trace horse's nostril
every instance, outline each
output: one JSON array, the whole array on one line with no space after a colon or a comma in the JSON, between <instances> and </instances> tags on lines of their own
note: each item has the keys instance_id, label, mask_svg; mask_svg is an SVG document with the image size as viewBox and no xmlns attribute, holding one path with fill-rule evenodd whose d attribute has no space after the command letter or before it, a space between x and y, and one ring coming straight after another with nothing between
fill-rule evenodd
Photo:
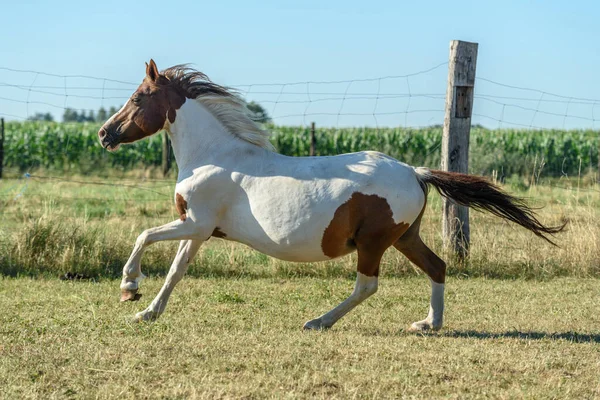
<instances>
[{"instance_id":1,"label":"horse's nostril","mask_svg":"<svg viewBox=\"0 0 600 400\"><path fill-rule=\"evenodd\" d=\"M98 133L99 138L102 139L107 135L107 133L105 129L103 128L101 128Z\"/></svg>"}]
</instances>

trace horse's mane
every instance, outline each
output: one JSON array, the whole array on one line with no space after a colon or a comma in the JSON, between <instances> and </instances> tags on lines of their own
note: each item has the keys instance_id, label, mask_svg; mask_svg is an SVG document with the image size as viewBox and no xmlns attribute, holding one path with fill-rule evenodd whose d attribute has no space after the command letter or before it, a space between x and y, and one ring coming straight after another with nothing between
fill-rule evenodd
<instances>
[{"instance_id":1,"label":"horse's mane","mask_svg":"<svg viewBox=\"0 0 600 400\"><path fill-rule=\"evenodd\" d=\"M173 83L176 84L186 93L186 97L197 100L234 136L263 148L271 150L275 149L270 142L270 133L253 120L246 103L234 89L219 85L211 81L204 73L190 68L186 65L176 65L161 72Z\"/></svg>"}]
</instances>

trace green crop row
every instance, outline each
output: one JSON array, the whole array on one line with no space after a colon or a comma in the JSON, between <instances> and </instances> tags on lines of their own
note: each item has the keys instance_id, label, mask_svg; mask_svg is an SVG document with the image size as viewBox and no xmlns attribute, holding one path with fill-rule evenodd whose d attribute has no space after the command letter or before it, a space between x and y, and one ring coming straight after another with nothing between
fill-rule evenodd
<instances>
[{"instance_id":1,"label":"green crop row","mask_svg":"<svg viewBox=\"0 0 600 400\"><path fill-rule=\"evenodd\" d=\"M157 166L161 163L161 138L157 135L149 139L125 146L115 153L109 153L98 144L97 133L100 124L81 123L10 122L6 126L6 137L4 147L4 165L24 171L30 171L40 167L51 170L76 172L85 174L98 172L106 168L126 169L134 167L141 168ZM549 176L576 175L598 165L599 132L590 130L516 130L512 129L492 130L473 126L470 143L470 170L474 173L488 175L494 170L503 175L540 173ZM330 155L367 150L377 150L415 166L439 167L440 163L442 129L437 127L415 129L407 128L323 128L316 131L316 155ZM310 132L308 127L269 126L273 134L272 142L280 153L292 156L305 156L309 154L310 142Z\"/></svg>"},{"instance_id":2,"label":"green crop row","mask_svg":"<svg viewBox=\"0 0 600 400\"><path fill-rule=\"evenodd\" d=\"M108 167L123 168L138 166L161 165L161 141L159 137L139 142L132 146L123 147L123 151L110 153L100 146L97 134L100 125L92 123L17 122L11 122L6 125L6 136L4 146L4 166L26 171L34 170L41 167L45 169L86 173L93 173L97 170Z\"/></svg>"}]
</instances>

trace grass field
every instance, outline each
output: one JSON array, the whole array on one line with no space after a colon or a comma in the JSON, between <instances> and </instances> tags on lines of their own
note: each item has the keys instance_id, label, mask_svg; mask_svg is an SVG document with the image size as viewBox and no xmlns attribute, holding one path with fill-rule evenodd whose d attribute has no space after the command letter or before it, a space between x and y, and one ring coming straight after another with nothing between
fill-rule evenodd
<instances>
[{"instance_id":1,"label":"grass field","mask_svg":"<svg viewBox=\"0 0 600 400\"><path fill-rule=\"evenodd\" d=\"M136 238L144 229L164 224L178 218L173 202L174 181L170 180L148 180L117 177L106 179L79 177L41 179L39 174L25 180L0 180L0 241L0 273L7 275L56 276L68 272L76 272L94 276L118 277ZM489 215L476 212L471 213L472 246L470 259L465 263L450 263L449 274L455 276L482 276L490 278L529 278L542 279L559 276L600 277L600 189L587 178L576 180L552 180L533 185L524 178L514 178L505 185L506 190L529 199L532 205L539 207L540 219L548 224L558 224L563 216L569 220L568 230L555 238L560 247L553 247L524 229ZM353 256L320 264L300 264L277 261L240 245L214 238L204 245L189 272L192 276L249 277L272 277L309 276L313 277L354 276L356 258ZM432 189L422 226L422 238L438 253L443 254L441 232L441 199ZM151 275L164 274L176 252L177 242L153 244L144 255L143 272ZM386 254L382 270L384 276L409 276L419 273L401 254L391 248Z\"/></svg>"},{"instance_id":2,"label":"grass field","mask_svg":"<svg viewBox=\"0 0 600 400\"><path fill-rule=\"evenodd\" d=\"M0 390L1 398L171 398L456 398L480 398L583 399L600 398L600 280L563 278L542 282L452 278L448 279L446 329L431 335L406 333L409 323L425 316L428 302L428 284L424 278L383 279L378 293L343 319L329 332L302 332L302 323L335 305L352 290L353 281L342 278L185 279L176 289L166 313L155 323L135 325L128 321L158 291L163 279L144 280L140 303L119 304L118 280L102 280L98 282L70 282L5 278L0 281Z\"/></svg>"},{"instance_id":3,"label":"grass field","mask_svg":"<svg viewBox=\"0 0 600 400\"><path fill-rule=\"evenodd\" d=\"M380 291L327 332L303 332L302 323L329 310L352 291L356 256L319 264L282 263L237 244L213 238L203 246L185 279L175 290L165 314L156 323L136 325L128 321L156 296L178 244L161 242L148 248L141 267L151 278L141 283L142 301L120 305L117 278L139 232L178 218L172 203L173 181L119 175L109 179L70 176L48 179L49 173L40 172L27 179L0 180L0 397L7 398L459 398L600 398L600 223L600 190L591 178L550 180L511 178L504 187L511 192L529 198L547 224L569 218L568 230L556 238L560 247L551 246L525 230L476 211L471 213L472 248L469 260L461 264L445 253L449 266L445 328L439 333L420 335L406 332L410 323L426 316L429 293L427 279L393 248L384 256ZM441 203L438 195L431 192L421 234L436 252L443 254L440 230ZM93 280L78 282L57 280L65 272L85 273Z\"/></svg>"}]
</instances>

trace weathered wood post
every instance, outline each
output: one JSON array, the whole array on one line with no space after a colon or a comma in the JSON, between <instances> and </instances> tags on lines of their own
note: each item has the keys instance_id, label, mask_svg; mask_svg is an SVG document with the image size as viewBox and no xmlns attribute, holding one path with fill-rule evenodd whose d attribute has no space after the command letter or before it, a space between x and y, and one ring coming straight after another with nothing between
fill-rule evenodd
<instances>
[{"instance_id":1,"label":"weathered wood post","mask_svg":"<svg viewBox=\"0 0 600 400\"><path fill-rule=\"evenodd\" d=\"M4 147L3 149L5 134L5 129L4 118L0 118L0 179L2 179L3 171L3 165Z\"/></svg>"},{"instance_id":2,"label":"weathered wood post","mask_svg":"<svg viewBox=\"0 0 600 400\"><path fill-rule=\"evenodd\" d=\"M309 155L311 156L315 156L316 152L316 145L315 126L315 122L312 122L311 124L310 143L310 151Z\"/></svg>"},{"instance_id":3,"label":"weathered wood post","mask_svg":"<svg viewBox=\"0 0 600 400\"><path fill-rule=\"evenodd\" d=\"M468 173L469 143L477 58L478 44L455 40L450 42L450 50L445 115L443 130L441 168L445 171ZM443 214L442 225L445 248L452 248L459 257L464 258L468 253L470 237L468 208L457 205L443 198Z\"/></svg>"},{"instance_id":4,"label":"weathered wood post","mask_svg":"<svg viewBox=\"0 0 600 400\"><path fill-rule=\"evenodd\" d=\"M166 131L162 134L162 170L163 176L167 175L171 167L170 144L170 140Z\"/></svg>"}]
</instances>

